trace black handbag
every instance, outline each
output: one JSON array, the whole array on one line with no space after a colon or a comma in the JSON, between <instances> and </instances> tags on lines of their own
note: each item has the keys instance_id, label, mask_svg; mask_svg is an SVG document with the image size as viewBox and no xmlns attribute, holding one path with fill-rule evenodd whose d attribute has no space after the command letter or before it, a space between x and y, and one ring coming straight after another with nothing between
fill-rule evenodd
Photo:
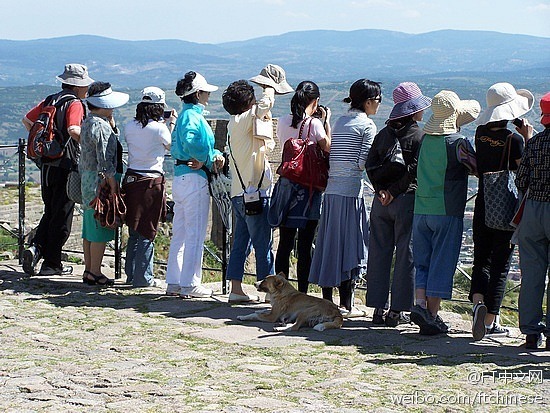
<instances>
[{"instance_id":1,"label":"black handbag","mask_svg":"<svg viewBox=\"0 0 550 413\"><path fill-rule=\"evenodd\" d=\"M378 185L385 187L399 180L407 172L407 167L403 155L401 146L397 138L395 140L394 145L389 148L384 156L379 163L365 167L370 180Z\"/></svg>"}]
</instances>

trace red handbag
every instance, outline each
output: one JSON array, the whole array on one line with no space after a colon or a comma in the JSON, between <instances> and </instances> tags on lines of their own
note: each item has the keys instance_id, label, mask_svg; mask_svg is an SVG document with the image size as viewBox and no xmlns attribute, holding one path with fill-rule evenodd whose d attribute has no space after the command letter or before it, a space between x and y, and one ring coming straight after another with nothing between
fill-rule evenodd
<instances>
[{"instance_id":1,"label":"red handbag","mask_svg":"<svg viewBox=\"0 0 550 413\"><path fill-rule=\"evenodd\" d=\"M278 175L286 178L311 190L324 191L327 185L329 165L328 156L320 147L317 143L309 139L311 127L311 118L310 118L307 136L304 140L301 136L307 120L303 121L297 138L288 139L284 144L281 163L277 170Z\"/></svg>"}]
</instances>

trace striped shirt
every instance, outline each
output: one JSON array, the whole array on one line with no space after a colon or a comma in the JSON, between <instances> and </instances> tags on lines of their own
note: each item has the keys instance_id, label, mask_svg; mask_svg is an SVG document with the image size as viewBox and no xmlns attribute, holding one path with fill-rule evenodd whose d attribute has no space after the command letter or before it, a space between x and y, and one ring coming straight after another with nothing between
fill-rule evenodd
<instances>
[{"instance_id":1,"label":"striped shirt","mask_svg":"<svg viewBox=\"0 0 550 413\"><path fill-rule=\"evenodd\" d=\"M350 109L347 115L342 116L337 120L332 129L332 133L330 155L330 166L328 183L325 193L339 195L349 197L362 197L362 179L365 168L365 164L368 154L377 131L376 125L364 112L354 109Z\"/></svg>"},{"instance_id":2,"label":"striped shirt","mask_svg":"<svg viewBox=\"0 0 550 413\"><path fill-rule=\"evenodd\" d=\"M540 132L528 141L521 162L517 171L516 184L519 190L524 193L529 189L528 198L539 202L550 202L550 127L547 127L544 131Z\"/></svg>"}]
</instances>

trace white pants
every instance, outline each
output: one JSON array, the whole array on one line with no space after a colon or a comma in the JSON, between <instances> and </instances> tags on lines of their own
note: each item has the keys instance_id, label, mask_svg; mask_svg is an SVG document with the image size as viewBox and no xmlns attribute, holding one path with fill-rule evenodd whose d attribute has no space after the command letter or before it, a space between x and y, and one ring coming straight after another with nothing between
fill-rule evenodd
<instances>
[{"instance_id":1,"label":"white pants","mask_svg":"<svg viewBox=\"0 0 550 413\"><path fill-rule=\"evenodd\" d=\"M210 199L207 180L198 174L191 173L181 176L175 176L172 188L172 195L175 203L171 242L167 267L166 280L167 284L178 284L182 287L193 287L201 284L202 268L203 246L206 234L210 204Z\"/></svg>"}]
</instances>

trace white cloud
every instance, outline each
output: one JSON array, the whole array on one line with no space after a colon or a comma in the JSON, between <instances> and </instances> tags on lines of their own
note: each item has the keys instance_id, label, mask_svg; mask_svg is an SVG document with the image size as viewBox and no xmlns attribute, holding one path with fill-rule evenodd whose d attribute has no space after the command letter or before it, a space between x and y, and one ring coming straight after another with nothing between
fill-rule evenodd
<instances>
[{"instance_id":1,"label":"white cloud","mask_svg":"<svg viewBox=\"0 0 550 413\"><path fill-rule=\"evenodd\" d=\"M544 3L540 3L538 4L533 6L529 6L528 9L530 11L539 12L543 12L550 11L550 4Z\"/></svg>"}]
</instances>

